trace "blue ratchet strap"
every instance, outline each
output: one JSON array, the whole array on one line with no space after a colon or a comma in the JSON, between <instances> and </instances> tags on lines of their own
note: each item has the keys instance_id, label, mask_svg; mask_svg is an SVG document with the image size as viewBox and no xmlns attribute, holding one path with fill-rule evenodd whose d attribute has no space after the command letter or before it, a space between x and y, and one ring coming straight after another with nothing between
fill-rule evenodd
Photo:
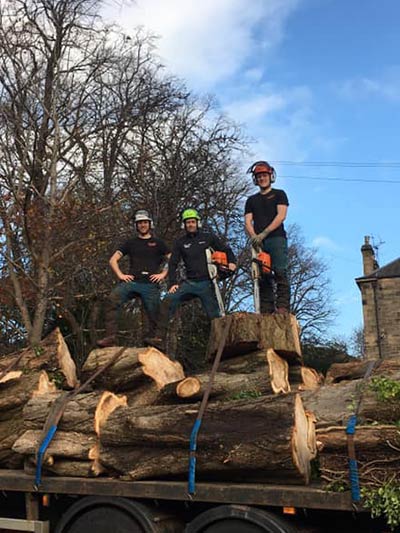
<instances>
[{"instance_id":1,"label":"blue ratchet strap","mask_svg":"<svg viewBox=\"0 0 400 533\"><path fill-rule=\"evenodd\" d=\"M196 461L196 457L195 453L197 449L197 437L201 424L201 420L197 419L194 424L192 430L190 438L190 446L189 467L189 471L188 490L189 494L195 494L195 483Z\"/></svg>"},{"instance_id":2,"label":"blue ratchet strap","mask_svg":"<svg viewBox=\"0 0 400 533\"><path fill-rule=\"evenodd\" d=\"M46 451L57 430L57 425L52 425L49 430L45 437L40 445L37 456L37 461L35 477L35 488L37 491L41 484L41 474L43 458Z\"/></svg>"},{"instance_id":3,"label":"blue ratchet strap","mask_svg":"<svg viewBox=\"0 0 400 533\"><path fill-rule=\"evenodd\" d=\"M353 415L349 418L346 430L348 445L348 451L349 457L348 461L349 467L349 474L352 502L359 502L361 499L358 470L357 460L355 456L354 435L357 422L357 415Z\"/></svg>"},{"instance_id":4,"label":"blue ratchet strap","mask_svg":"<svg viewBox=\"0 0 400 533\"><path fill-rule=\"evenodd\" d=\"M189 466L188 479L188 494L190 498L195 494L196 490L195 478L196 470L196 462L197 438L200 428L202 422L202 418L207 405L208 400L211 390L214 378L218 368L226 342L230 328L232 317L229 316L222 319L226 320L225 326L218 348L210 374L210 378L203 396L199 410L191 432L190 441Z\"/></svg>"}]
</instances>

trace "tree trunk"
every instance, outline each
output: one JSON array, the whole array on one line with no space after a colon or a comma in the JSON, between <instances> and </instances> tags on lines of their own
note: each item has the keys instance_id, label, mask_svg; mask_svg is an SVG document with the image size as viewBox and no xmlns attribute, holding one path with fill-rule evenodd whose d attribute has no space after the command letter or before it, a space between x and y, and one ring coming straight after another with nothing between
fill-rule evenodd
<instances>
[{"instance_id":1,"label":"tree trunk","mask_svg":"<svg viewBox=\"0 0 400 533\"><path fill-rule=\"evenodd\" d=\"M351 414L355 412L360 397L361 401L358 413L358 423L361 424L374 422L389 423L395 423L399 417L399 412L398 401L380 401L377 395L370 387L370 381L355 380L322 387L314 391L308 391L301 393L302 398L306 409L314 413L317 420L317 428L346 425Z\"/></svg>"},{"instance_id":2,"label":"tree trunk","mask_svg":"<svg viewBox=\"0 0 400 533\"><path fill-rule=\"evenodd\" d=\"M313 368L302 366L290 366L289 369L289 379L291 390L295 391L316 390L323 384L324 380L323 375Z\"/></svg>"},{"instance_id":3,"label":"tree trunk","mask_svg":"<svg viewBox=\"0 0 400 533\"><path fill-rule=\"evenodd\" d=\"M48 390L56 390L55 384L50 382L45 371L33 372L26 375L22 374L18 379L14 374L14 379L9 380L0 385L0 467L15 468L22 466L22 457L11 450L16 439L25 431L23 416L23 408L32 396L38 396Z\"/></svg>"},{"instance_id":4,"label":"tree trunk","mask_svg":"<svg viewBox=\"0 0 400 533\"><path fill-rule=\"evenodd\" d=\"M248 401L209 404L198 439L197 466L200 475L213 476L218 474L218 479L232 479L240 475L249 479L294 481L305 483L309 481L311 452L308 445L309 423L299 395L288 395L269 398L260 398ZM132 479L156 478L172 476L183 476L187 474L189 437L198 411L198 406L191 408L187 406L157 406L138 409L119 407L100 425L100 460L107 467L127 475Z\"/></svg>"},{"instance_id":5,"label":"tree trunk","mask_svg":"<svg viewBox=\"0 0 400 533\"><path fill-rule=\"evenodd\" d=\"M104 372L96 381L94 385L98 387L113 391L123 391L132 390L144 384L154 382L159 390L166 384L175 381L185 378L182 366L178 362L170 360L166 355L154 348L128 348L115 363ZM89 355L82 369L82 379L86 379L98 369L108 362L120 348L118 347L112 347L110 348L93 350Z\"/></svg>"},{"instance_id":6,"label":"tree trunk","mask_svg":"<svg viewBox=\"0 0 400 533\"><path fill-rule=\"evenodd\" d=\"M302 359L298 323L293 315L260 314L240 312L230 315L231 325L223 353L223 358L228 358L258 350L272 348L278 355L287 360L289 364L302 364ZM208 356L211 360L216 354L228 317L222 317L212 321L208 350Z\"/></svg>"},{"instance_id":7,"label":"tree trunk","mask_svg":"<svg viewBox=\"0 0 400 533\"><path fill-rule=\"evenodd\" d=\"M364 377L371 363L371 360L363 360L354 362L333 364L329 369L326 375L326 383L329 384L338 383L342 381L360 379ZM372 376L382 376L394 380L400 380L400 360L395 358L390 359L378 360L372 371Z\"/></svg>"},{"instance_id":8,"label":"tree trunk","mask_svg":"<svg viewBox=\"0 0 400 533\"><path fill-rule=\"evenodd\" d=\"M226 401L256 397L263 395L267 395L272 393L271 382L266 369L265 371L251 374L233 374L217 373L214 378L213 384L210 395L210 399L215 400ZM201 400L209 381L210 375L207 373L188 377L178 382L166 385L160 392L158 397L156 403L161 405L165 404L176 403L195 402Z\"/></svg>"},{"instance_id":9,"label":"tree trunk","mask_svg":"<svg viewBox=\"0 0 400 533\"><path fill-rule=\"evenodd\" d=\"M46 371L51 381L55 381L60 388L74 388L78 383L75 364L71 356L67 346L59 329L57 328L51 333L35 346L24 349L22 358L17 366L14 370L23 370L23 374L28 374L42 370ZM2 368L4 368L20 354L15 353L1 359Z\"/></svg>"},{"instance_id":10,"label":"tree trunk","mask_svg":"<svg viewBox=\"0 0 400 533\"><path fill-rule=\"evenodd\" d=\"M358 426L355 431L354 440L360 483L364 486L379 486L386 481L400 482L400 436L398 427L391 425L384 425L380 426ZM324 481L330 483L347 485L349 477L346 428L337 426L317 431L317 444L320 451L319 462L321 477Z\"/></svg>"},{"instance_id":11,"label":"tree trunk","mask_svg":"<svg viewBox=\"0 0 400 533\"><path fill-rule=\"evenodd\" d=\"M93 461L84 461L65 459L59 459L50 464L44 464L42 468L43 474L51 474L64 477L81 477L83 478L94 477L98 475L93 469ZM28 474L35 475L36 465L34 458L27 458L24 463L24 471Z\"/></svg>"},{"instance_id":12,"label":"tree trunk","mask_svg":"<svg viewBox=\"0 0 400 533\"><path fill-rule=\"evenodd\" d=\"M94 424L95 412L102 395L102 392L92 392L90 393L83 393L76 396L66 404L66 407L58 426L61 431L90 433L95 431ZM26 429L41 429L44 425L51 407L55 400L60 396L61 392L56 392L34 397L26 405L23 412L24 422Z\"/></svg>"},{"instance_id":13,"label":"tree trunk","mask_svg":"<svg viewBox=\"0 0 400 533\"><path fill-rule=\"evenodd\" d=\"M58 458L71 458L77 460L89 460L89 451L96 443L96 436L94 432L90 433L81 433L73 431L69 432L61 431L57 431L49 445L46 454L47 464L50 464L49 457ZM22 455L35 456L44 433L40 430L26 430L15 442L12 448L14 452Z\"/></svg>"}]
</instances>

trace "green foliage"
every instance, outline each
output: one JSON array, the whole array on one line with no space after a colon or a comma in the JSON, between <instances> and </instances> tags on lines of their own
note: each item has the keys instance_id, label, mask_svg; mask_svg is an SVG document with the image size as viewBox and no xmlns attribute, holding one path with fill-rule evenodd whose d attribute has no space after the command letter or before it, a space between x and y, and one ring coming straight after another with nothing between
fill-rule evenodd
<instances>
[{"instance_id":1,"label":"green foliage","mask_svg":"<svg viewBox=\"0 0 400 533\"><path fill-rule=\"evenodd\" d=\"M232 400L255 399L259 398L262 394L260 391L256 390L243 390L233 395L228 399Z\"/></svg>"},{"instance_id":2,"label":"green foliage","mask_svg":"<svg viewBox=\"0 0 400 533\"><path fill-rule=\"evenodd\" d=\"M50 380L54 382L58 389L61 389L64 382L64 378L63 374L59 371L55 371L53 372L49 372L49 376Z\"/></svg>"},{"instance_id":3,"label":"green foliage","mask_svg":"<svg viewBox=\"0 0 400 533\"><path fill-rule=\"evenodd\" d=\"M388 482L378 488L373 489L367 488L362 489L363 505L371 511L371 515L373 518L383 516L392 531L398 526L400 525L400 485Z\"/></svg>"},{"instance_id":4,"label":"green foliage","mask_svg":"<svg viewBox=\"0 0 400 533\"><path fill-rule=\"evenodd\" d=\"M33 345L33 350L36 357L40 357L44 352L44 348L42 346L36 345L34 347Z\"/></svg>"},{"instance_id":5,"label":"green foliage","mask_svg":"<svg viewBox=\"0 0 400 533\"><path fill-rule=\"evenodd\" d=\"M400 400L400 382L396 381L383 377L376 377L371 380L371 387L375 392L379 401L389 401Z\"/></svg>"},{"instance_id":6,"label":"green foliage","mask_svg":"<svg viewBox=\"0 0 400 533\"><path fill-rule=\"evenodd\" d=\"M334 480L336 481L331 481L327 486L327 490L331 492L345 492L349 490L350 490L350 488L348 482L346 482L339 480Z\"/></svg>"}]
</instances>

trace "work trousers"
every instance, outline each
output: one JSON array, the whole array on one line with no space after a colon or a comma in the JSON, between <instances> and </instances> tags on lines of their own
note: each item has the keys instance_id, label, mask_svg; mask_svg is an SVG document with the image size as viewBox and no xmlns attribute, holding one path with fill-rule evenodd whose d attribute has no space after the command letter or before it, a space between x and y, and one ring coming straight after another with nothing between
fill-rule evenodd
<instances>
[{"instance_id":1,"label":"work trousers","mask_svg":"<svg viewBox=\"0 0 400 533\"><path fill-rule=\"evenodd\" d=\"M262 246L263 250L271 256L272 269L275 276L263 276L260 281L260 307L262 313L273 313L278 308L284 308L290 312L290 288L288 278L288 250L287 239L283 237L271 237L264 239Z\"/></svg>"},{"instance_id":2,"label":"work trousers","mask_svg":"<svg viewBox=\"0 0 400 533\"><path fill-rule=\"evenodd\" d=\"M129 282L120 282L116 288L111 293L108 300L106 310L106 335L116 335L117 331L117 321L119 313L123 305L130 300L137 297L141 299L147 316L149 321L149 331L144 334L152 336L156 330L160 307L160 289L158 284L142 282L131 281Z\"/></svg>"}]
</instances>

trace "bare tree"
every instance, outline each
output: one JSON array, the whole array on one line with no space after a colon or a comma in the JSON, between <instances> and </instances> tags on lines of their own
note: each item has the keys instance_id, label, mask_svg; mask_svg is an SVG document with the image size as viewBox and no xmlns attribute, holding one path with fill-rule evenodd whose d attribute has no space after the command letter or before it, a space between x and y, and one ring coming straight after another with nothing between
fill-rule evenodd
<instances>
[{"instance_id":1,"label":"bare tree","mask_svg":"<svg viewBox=\"0 0 400 533\"><path fill-rule=\"evenodd\" d=\"M288 229L289 259L289 279L291 290L291 311L295 314L301 325L301 335L302 339L319 337L325 333L328 327L334 320L336 313L334 308L330 284L328 265L318 256L318 252L315 248L306 246L301 230L298 225L290 225Z\"/></svg>"}]
</instances>

